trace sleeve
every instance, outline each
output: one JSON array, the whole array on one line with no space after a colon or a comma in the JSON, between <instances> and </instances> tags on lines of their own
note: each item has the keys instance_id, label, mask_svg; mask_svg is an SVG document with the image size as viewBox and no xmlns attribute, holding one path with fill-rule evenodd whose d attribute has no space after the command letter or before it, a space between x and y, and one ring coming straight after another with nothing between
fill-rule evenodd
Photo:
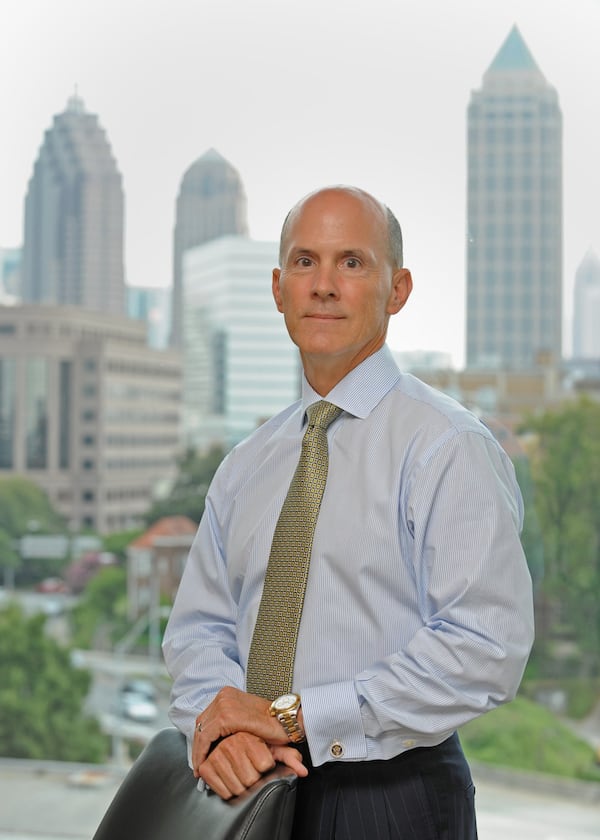
<instances>
[{"instance_id":1,"label":"sleeve","mask_svg":"<svg viewBox=\"0 0 600 840\"><path fill-rule=\"evenodd\" d=\"M212 701L220 689L227 685L244 689L244 678L238 657L236 637L237 607L229 588L219 521L215 511L221 510L218 472L207 495L204 514L189 554L163 640L163 652L167 669L173 680L169 713L170 719L190 740L193 736L196 716Z\"/></svg>"},{"instance_id":2,"label":"sleeve","mask_svg":"<svg viewBox=\"0 0 600 840\"><path fill-rule=\"evenodd\" d=\"M533 613L531 581L519 536L523 514L522 500L511 462L492 437L472 432L455 434L417 464L400 499L399 531L402 556L411 564L415 597L422 623L407 645L356 675L353 681L343 685L315 687L302 695L305 725L315 764L331 759L332 732L341 731L347 745L346 760L387 758L413 747L437 744L469 720L515 697L533 640Z\"/></svg>"}]
</instances>

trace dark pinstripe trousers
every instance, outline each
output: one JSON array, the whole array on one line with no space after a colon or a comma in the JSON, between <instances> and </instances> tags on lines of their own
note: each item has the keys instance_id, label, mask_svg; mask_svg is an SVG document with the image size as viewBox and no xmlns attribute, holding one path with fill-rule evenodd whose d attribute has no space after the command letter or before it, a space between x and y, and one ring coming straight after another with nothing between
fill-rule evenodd
<instances>
[{"instance_id":1,"label":"dark pinstripe trousers","mask_svg":"<svg viewBox=\"0 0 600 840\"><path fill-rule=\"evenodd\" d=\"M299 780L292 840L477 840L473 782L458 738L456 734L436 747L413 749L390 760L362 762L333 762L313 768L307 755L304 760L310 768L308 778Z\"/></svg>"}]
</instances>

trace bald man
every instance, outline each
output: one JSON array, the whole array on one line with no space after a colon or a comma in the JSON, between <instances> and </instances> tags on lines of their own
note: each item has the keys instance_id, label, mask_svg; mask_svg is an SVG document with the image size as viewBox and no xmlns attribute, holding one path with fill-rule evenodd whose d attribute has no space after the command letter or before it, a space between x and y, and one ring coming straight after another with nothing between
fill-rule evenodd
<instances>
[{"instance_id":1,"label":"bald man","mask_svg":"<svg viewBox=\"0 0 600 840\"><path fill-rule=\"evenodd\" d=\"M304 197L288 214L281 233L280 265L272 271L273 298L302 359L302 399L270 420L228 454L214 478L164 638L164 655L173 680L171 721L187 735L194 774L225 799L242 793L279 760L293 769L299 778L293 840L434 840L473 840L477 837L472 779L455 730L462 724L514 698L533 639L531 584L519 537L523 513L521 497L509 459L484 425L457 403L398 369L385 342L389 319L404 307L412 290L412 277L403 264L401 228L391 211L368 193L353 187L329 187ZM247 673L252 644L275 527L297 465L312 405L324 400L339 409L327 429L328 473L312 540L309 569L293 661L292 687L266 698L248 690ZM261 665L268 670L276 665L278 640L286 637L289 619L282 608L271 636L273 651Z\"/></svg>"}]
</instances>

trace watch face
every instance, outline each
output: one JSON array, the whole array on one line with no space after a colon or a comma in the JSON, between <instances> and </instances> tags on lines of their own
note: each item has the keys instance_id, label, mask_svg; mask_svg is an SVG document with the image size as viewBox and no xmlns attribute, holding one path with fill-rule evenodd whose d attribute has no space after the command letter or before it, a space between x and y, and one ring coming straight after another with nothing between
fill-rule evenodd
<instances>
[{"instance_id":1,"label":"watch face","mask_svg":"<svg viewBox=\"0 0 600 840\"><path fill-rule=\"evenodd\" d=\"M273 703L273 708L279 711L283 711L287 709L291 708L296 705L298 699L296 694L287 694L279 697Z\"/></svg>"}]
</instances>

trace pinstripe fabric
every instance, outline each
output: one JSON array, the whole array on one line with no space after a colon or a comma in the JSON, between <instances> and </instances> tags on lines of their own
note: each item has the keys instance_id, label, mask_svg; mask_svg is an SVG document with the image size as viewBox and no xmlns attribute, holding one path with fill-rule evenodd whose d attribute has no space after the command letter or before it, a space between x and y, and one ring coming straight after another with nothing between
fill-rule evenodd
<instances>
[{"instance_id":1,"label":"pinstripe fabric","mask_svg":"<svg viewBox=\"0 0 600 840\"><path fill-rule=\"evenodd\" d=\"M293 689L301 695L305 726L313 764L389 759L415 747L433 746L445 740L463 723L513 697L532 641L531 584L519 539L522 505L511 462L485 426L457 403L398 370L386 347L355 369L325 397L345 412L328 427L329 471L316 528L294 664ZM228 455L215 477L207 497L205 513L189 557L164 640L165 660L174 679L170 715L174 724L192 737L195 717L225 684L245 689L245 671L275 525L300 454L305 408L321 398L304 382L303 400L269 421Z\"/></svg>"},{"instance_id":2,"label":"pinstripe fabric","mask_svg":"<svg viewBox=\"0 0 600 840\"><path fill-rule=\"evenodd\" d=\"M308 777L299 782L292 840L477 840L473 783L458 739L455 735L438 746L412 750L388 761L358 762L343 764L329 764L310 769Z\"/></svg>"},{"instance_id":3,"label":"pinstripe fabric","mask_svg":"<svg viewBox=\"0 0 600 840\"><path fill-rule=\"evenodd\" d=\"M272 699L291 691L295 651L310 562L314 531L327 478L328 464L327 427L341 414L341 408L322 400L307 408L308 425L302 441L302 451L275 529L259 610L248 658L246 682L248 692Z\"/></svg>"}]
</instances>

